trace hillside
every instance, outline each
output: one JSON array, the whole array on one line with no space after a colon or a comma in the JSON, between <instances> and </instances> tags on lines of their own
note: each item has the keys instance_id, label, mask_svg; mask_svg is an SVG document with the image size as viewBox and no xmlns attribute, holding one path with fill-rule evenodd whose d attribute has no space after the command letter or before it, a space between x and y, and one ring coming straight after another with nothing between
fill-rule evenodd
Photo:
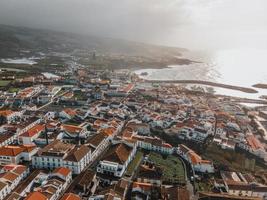
<instances>
[{"instance_id":1,"label":"hillside","mask_svg":"<svg viewBox=\"0 0 267 200\"><path fill-rule=\"evenodd\" d=\"M46 53L51 52L70 53L76 50L86 50L90 51L94 50L102 54L115 54L130 56L159 57L167 57L178 56L187 49L169 47L159 46L134 42L123 40L81 35L69 33L60 32L45 30L41 30L19 27L15 27L3 25L0 25L0 58L8 58L24 56L34 55L35 52L39 52Z\"/></svg>"}]
</instances>

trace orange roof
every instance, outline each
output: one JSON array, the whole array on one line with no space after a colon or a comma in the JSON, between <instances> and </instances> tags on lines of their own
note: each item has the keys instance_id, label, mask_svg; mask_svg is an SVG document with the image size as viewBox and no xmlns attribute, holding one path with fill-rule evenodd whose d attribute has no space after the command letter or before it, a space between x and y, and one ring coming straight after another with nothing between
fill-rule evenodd
<instances>
[{"instance_id":1,"label":"orange roof","mask_svg":"<svg viewBox=\"0 0 267 200\"><path fill-rule=\"evenodd\" d=\"M16 156L23 152L30 152L37 147L34 145L24 145L18 146L10 145L8 146L4 146L0 147L0 156Z\"/></svg>"},{"instance_id":2,"label":"orange roof","mask_svg":"<svg viewBox=\"0 0 267 200\"><path fill-rule=\"evenodd\" d=\"M0 178L3 178L11 182L15 181L18 176L18 175L12 172L7 172Z\"/></svg>"},{"instance_id":3,"label":"orange roof","mask_svg":"<svg viewBox=\"0 0 267 200\"><path fill-rule=\"evenodd\" d=\"M246 139L250 147L255 150L257 149L261 149L264 148L260 141L253 135L250 135L249 137L248 135Z\"/></svg>"},{"instance_id":4,"label":"orange roof","mask_svg":"<svg viewBox=\"0 0 267 200\"><path fill-rule=\"evenodd\" d=\"M77 114L76 110L69 108L67 108L63 110L65 113L71 116L75 116Z\"/></svg>"},{"instance_id":5,"label":"orange roof","mask_svg":"<svg viewBox=\"0 0 267 200\"><path fill-rule=\"evenodd\" d=\"M71 173L71 170L67 168L63 167L58 167L60 168L56 168L53 172L53 173L57 173L66 177L70 174L68 173Z\"/></svg>"},{"instance_id":6,"label":"orange roof","mask_svg":"<svg viewBox=\"0 0 267 200\"><path fill-rule=\"evenodd\" d=\"M9 165L4 165L3 167L4 171L12 171L16 173L16 174L20 174L24 172L27 168L27 167L23 165L11 164L7 164Z\"/></svg>"},{"instance_id":7,"label":"orange roof","mask_svg":"<svg viewBox=\"0 0 267 200\"><path fill-rule=\"evenodd\" d=\"M70 98L74 95L73 94L72 92L69 92L63 95L65 96L63 97Z\"/></svg>"},{"instance_id":8,"label":"orange roof","mask_svg":"<svg viewBox=\"0 0 267 200\"><path fill-rule=\"evenodd\" d=\"M133 129L128 127L124 130L123 129L122 136L127 138L131 138L133 134Z\"/></svg>"},{"instance_id":9,"label":"orange roof","mask_svg":"<svg viewBox=\"0 0 267 200\"><path fill-rule=\"evenodd\" d=\"M3 166L3 168L5 171L9 171L13 170L18 166L20 165L12 164L10 164L8 165Z\"/></svg>"},{"instance_id":10,"label":"orange roof","mask_svg":"<svg viewBox=\"0 0 267 200\"><path fill-rule=\"evenodd\" d=\"M173 146L168 143L163 143L163 146L169 148L173 148L171 147Z\"/></svg>"},{"instance_id":11,"label":"orange roof","mask_svg":"<svg viewBox=\"0 0 267 200\"><path fill-rule=\"evenodd\" d=\"M78 126L70 125L65 125L65 124L61 126L62 129L70 133L78 133L82 131L82 128Z\"/></svg>"},{"instance_id":12,"label":"orange roof","mask_svg":"<svg viewBox=\"0 0 267 200\"><path fill-rule=\"evenodd\" d=\"M199 155L192 151L190 151L189 154L192 164L196 164L200 163L202 159L201 158Z\"/></svg>"},{"instance_id":13,"label":"orange roof","mask_svg":"<svg viewBox=\"0 0 267 200\"><path fill-rule=\"evenodd\" d=\"M147 190L145 191L151 190L152 184L148 183L136 182L133 183L133 188L141 188L143 190Z\"/></svg>"},{"instance_id":14,"label":"orange roof","mask_svg":"<svg viewBox=\"0 0 267 200\"><path fill-rule=\"evenodd\" d=\"M38 124L34 126L27 131L21 134L20 136L27 137L31 137L35 136L35 135L40 133L40 132L45 130L45 125L41 124Z\"/></svg>"},{"instance_id":15,"label":"orange roof","mask_svg":"<svg viewBox=\"0 0 267 200\"><path fill-rule=\"evenodd\" d=\"M81 199L78 195L71 193L68 193L64 194L64 196L59 200L81 200Z\"/></svg>"},{"instance_id":16,"label":"orange roof","mask_svg":"<svg viewBox=\"0 0 267 200\"><path fill-rule=\"evenodd\" d=\"M188 153L190 157L192 164L194 165L203 163L204 165L204 163L209 164L212 162L208 160L202 160L202 158L197 154L193 151L189 151Z\"/></svg>"},{"instance_id":17,"label":"orange roof","mask_svg":"<svg viewBox=\"0 0 267 200\"><path fill-rule=\"evenodd\" d=\"M37 192L33 192L28 195L25 200L48 200L48 199L45 195L41 193L36 191Z\"/></svg>"},{"instance_id":18,"label":"orange roof","mask_svg":"<svg viewBox=\"0 0 267 200\"><path fill-rule=\"evenodd\" d=\"M0 112L0 116L8 117L10 115L14 113L14 111L8 110L1 110Z\"/></svg>"},{"instance_id":19,"label":"orange roof","mask_svg":"<svg viewBox=\"0 0 267 200\"><path fill-rule=\"evenodd\" d=\"M27 167L22 165L18 165L13 171L15 173L20 175L21 174L25 172L27 168Z\"/></svg>"},{"instance_id":20,"label":"orange roof","mask_svg":"<svg viewBox=\"0 0 267 200\"><path fill-rule=\"evenodd\" d=\"M105 120L98 119L94 121L94 125L99 126L104 123L107 123L107 121Z\"/></svg>"},{"instance_id":21,"label":"orange roof","mask_svg":"<svg viewBox=\"0 0 267 200\"><path fill-rule=\"evenodd\" d=\"M116 129L112 127L107 128L103 129L102 128L101 132L108 136L113 134L114 133Z\"/></svg>"},{"instance_id":22,"label":"orange roof","mask_svg":"<svg viewBox=\"0 0 267 200\"><path fill-rule=\"evenodd\" d=\"M24 152L30 152L36 148L36 145L34 144L30 144L28 145L24 145L20 146L22 147Z\"/></svg>"},{"instance_id":23,"label":"orange roof","mask_svg":"<svg viewBox=\"0 0 267 200\"><path fill-rule=\"evenodd\" d=\"M24 149L18 146L2 146L4 147L0 147L0 156L16 156L20 154L22 152L23 152Z\"/></svg>"}]
</instances>

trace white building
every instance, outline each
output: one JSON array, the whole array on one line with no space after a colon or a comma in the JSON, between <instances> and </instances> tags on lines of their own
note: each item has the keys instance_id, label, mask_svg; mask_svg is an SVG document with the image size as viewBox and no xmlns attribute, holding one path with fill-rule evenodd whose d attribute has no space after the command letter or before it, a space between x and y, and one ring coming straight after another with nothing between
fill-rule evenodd
<instances>
[{"instance_id":1,"label":"white building","mask_svg":"<svg viewBox=\"0 0 267 200\"><path fill-rule=\"evenodd\" d=\"M212 162L208 160L204 160L197 154L192 150L186 146L181 144L181 145L178 146L177 153L191 164L191 165L196 172L205 173L214 173L214 167Z\"/></svg>"},{"instance_id":2,"label":"white building","mask_svg":"<svg viewBox=\"0 0 267 200\"><path fill-rule=\"evenodd\" d=\"M6 119L7 123L10 123L16 120L16 119L21 117L23 113L22 111L18 111L6 110L1 110L0 112L0 116L4 117Z\"/></svg>"},{"instance_id":3,"label":"white building","mask_svg":"<svg viewBox=\"0 0 267 200\"><path fill-rule=\"evenodd\" d=\"M72 144L66 144L58 140L55 140L55 141L49 144L42 149L39 150L37 154L33 157L32 162L32 166L35 168L39 168L54 169L58 167L64 167L68 168L72 170L73 174L80 174L85 168L89 163L91 159L91 149L88 147L84 145L78 146L76 146Z\"/></svg>"},{"instance_id":4,"label":"white building","mask_svg":"<svg viewBox=\"0 0 267 200\"><path fill-rule=\"evenodd\" d=\"M0 182L0 200L4 199L4 198L12 192L21 182L21 181L27 177L29 173L29 169L25 166L21 165L16 165L12 164L14 165L6 165L1 169L0 174L1 175Z\"/></svg>"},{"instance_id":5,"label":"white building","mask_svg":"<svg viewBox=\"0 0 267 200\"><path fill-rule=\"evenodd\" d=\"M37 153L38 149L35 145L27 146L13 146L9 145L11 146L6 146L0 147L0 165L13 164L18 164L23 161L31 161L33 155Z\"/></svg>"},{"instance_id":6,"label":"white building","mask_svg":"<svg viewBox=\"0 0 267 200\"><path fill-rule=\"evenodd\" d=\"M162 154L172 154L174 150L172 146L170 144L166 143L162 140L159 138L155 137L151 137L143 136L145 137L139 136L135 136L132 138L137 139L137 146L143 149L149 150L150 151L154 151L158 152Z\"/></svg>"},{"instance_id":7,"label":"white building","mask_svg":"<svg viewBox=\"0 0 267 200\"><path fill-rule=\"evenodd\" d=\"M117 177L122 177L122 176L126 169L128 165L134 157L136 152L136 144L132 147L126 144L122 143L119 143L112 146L103 158L99 163L97 167L97 172L103 174L111 175Z\"/></svg>"}]
</instances>

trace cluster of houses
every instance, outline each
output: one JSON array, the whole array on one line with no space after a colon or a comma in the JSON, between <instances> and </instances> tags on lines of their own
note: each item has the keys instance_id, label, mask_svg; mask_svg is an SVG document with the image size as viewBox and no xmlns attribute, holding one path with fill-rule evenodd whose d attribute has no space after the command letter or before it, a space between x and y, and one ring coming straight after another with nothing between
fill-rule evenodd
<instances>
[{"instance_id":1,"label":"cluster of houses","mask_svg":"<svg viewBox=\"0 0 267 200\"><path fill-rule=\"evenodd\" d=\"M166 200L179 199L188 200L196 194L195 182L219 173L221 179L213 178L213 187L218 190L216 194L261 198L266 198L266 185L260 183L249 174L245 174L228 170L219 171L218 166L201 154L198 149L210 144L218 146L221 150L234 151L238 150L260 159L264 165L267 160L266 147L259 135L254 134L255 130L247 125L252 121L237 105L220 103L220 99L208 99L200 95L195 95L178 86L155 86L147 85L127 71L89 70L72 64L68 70L59 72L60 76L45 73L39 76L26 77L14 83L17 88L16 92L9 90L3 91L0 96L0 199L15 200L100 200L111 199L115 200L134 199L162 199ZM173 158L172 163L181 162L181 168L185 177L179 177L163 178L166 169L148 159L152 151L164 160L169 157Z\"/></svg>"}]
</instances>

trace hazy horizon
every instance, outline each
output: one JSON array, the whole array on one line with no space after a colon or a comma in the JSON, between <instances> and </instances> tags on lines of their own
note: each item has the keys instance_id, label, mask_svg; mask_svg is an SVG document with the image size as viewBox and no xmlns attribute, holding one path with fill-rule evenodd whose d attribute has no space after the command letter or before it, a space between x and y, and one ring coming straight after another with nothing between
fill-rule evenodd
<instances>
[{"instance_id":1,"label":"hazy horizon","mask_svg":"<svg viewBox=\"0 0 267 200\"><path fill-rule=\"evenodd\" d=\"M74 1L70 0L56 0L52 1L34 0L1 0L0 5L0 24L20 26L35 28L94 35L156 44L181 47L200 50L209 50L229 48L267 48L267 11L267 1L261 0L237 0L233 1L227 0L149 0L145 1L137 0L121 0L115 1L93 0L78 0Z\"/></svg>"}]
</instances>

